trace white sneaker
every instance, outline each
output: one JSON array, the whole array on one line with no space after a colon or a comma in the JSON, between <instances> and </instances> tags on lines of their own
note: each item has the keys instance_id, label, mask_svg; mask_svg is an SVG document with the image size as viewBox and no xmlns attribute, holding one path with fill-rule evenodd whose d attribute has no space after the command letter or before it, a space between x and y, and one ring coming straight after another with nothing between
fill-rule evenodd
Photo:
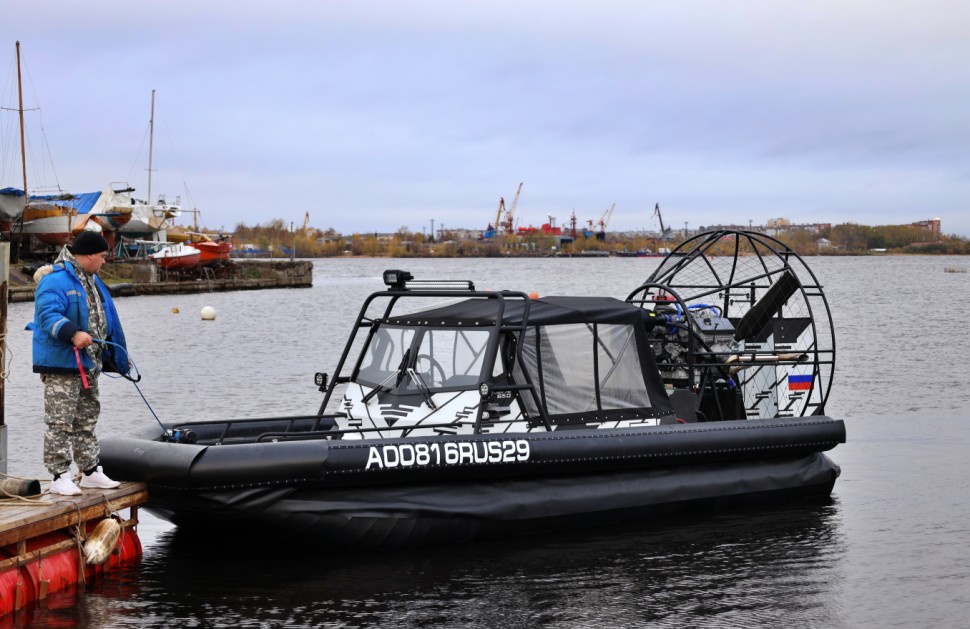
<instances>
[{"instance_id":1,"label":"white sneaker","mask_svg":"<svg viewBox=\"0 0 970 629\"><path fill-rule=\"evenodd\" d=\"M80 488L75 484L69 473L63 473L53 481L49 489L50 493L55 494L68 496L75 495L80 495L82 492Z\"/></svg>"},{"instance_id":2,"label":"white sneaker","mask_svg":"<svg viewBox=\"0 0 970 629\"><path fill-rule=\"evenodd\" d=\"M92 488L107 489L119 487L120 483L111 479L103 473L101 466L98 466L94 472L89 475L84 473L79 487L86 488Z\"/></svg>"}]
</instances>

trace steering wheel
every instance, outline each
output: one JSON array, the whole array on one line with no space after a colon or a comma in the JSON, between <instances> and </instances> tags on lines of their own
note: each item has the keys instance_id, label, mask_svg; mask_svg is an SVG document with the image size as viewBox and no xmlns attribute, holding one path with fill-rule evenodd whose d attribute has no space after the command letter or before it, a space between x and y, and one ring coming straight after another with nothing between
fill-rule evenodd
<instances>
[{"instance_id":1,"label":"steering wheel","mask_svg":"<svg viewBox=\"0 0 970 629\"><path fill-rule=\"evenodd\" d=\"M432 382L428 384L433 387L436 383L440 385L444 383L446 376L444 369L439 362L430 355L426 354L420 354L416 357L415 364L415 371L419 373L426 373L430 375ZM421 367L422 361L427 361L429 365L427 371ZM441 375L439 379L435 381L435 371Z\"/></svg>"}]
</instances>

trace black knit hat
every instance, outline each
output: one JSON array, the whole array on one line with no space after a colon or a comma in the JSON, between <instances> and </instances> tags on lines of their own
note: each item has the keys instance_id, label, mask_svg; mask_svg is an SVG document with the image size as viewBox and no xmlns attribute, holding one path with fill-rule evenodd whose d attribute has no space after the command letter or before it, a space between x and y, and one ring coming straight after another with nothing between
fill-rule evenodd
<instances>
[{"instance_id":1,"label":"black knit hat","mask_svg":"<svg viewBox=\"0 0 970 629\"><path fill-rule=\"evenodd\" d=\"M100 233L89 230L85 230L75 237L73 244L68 246L69 251L73 254L78 255L87 255L100 253L109 250L110 248L107 242Z\"/></svg>"}]
</instances>

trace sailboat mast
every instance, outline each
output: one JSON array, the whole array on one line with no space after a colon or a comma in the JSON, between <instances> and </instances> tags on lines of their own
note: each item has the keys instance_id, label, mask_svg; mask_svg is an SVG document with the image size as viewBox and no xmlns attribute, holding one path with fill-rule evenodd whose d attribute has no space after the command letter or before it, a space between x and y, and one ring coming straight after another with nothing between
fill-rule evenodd
<instances>
[{"instance_id":1,"label":"sailboat mast","mask_svg":"<svg viewBox=\"0 0 970 629\"><path fill-rule=\"evenodd\" d=\"M27 181L27 175L25 151L24 118L24 112L22 92L21 66L20 61L20 45L19 40L16 43L17 68L18 86L19 116L21 152L22 163L24 196L25 202L28 200Z\"/></svg>"},{"instance_id":2,"label":"sailboat mast","mask_svg":"<svg viewBox=\"0 0 970 629\"><path fill-rule=\"evenodd\" d=\"M152 91L151 106L150 129L149 157L148 170L148 187L147 194L148 192L147 203L152 204L151 188L152 168L153 138L153 125L154 115L155 93L154 88Z\"/></svg>"}]
</instances>

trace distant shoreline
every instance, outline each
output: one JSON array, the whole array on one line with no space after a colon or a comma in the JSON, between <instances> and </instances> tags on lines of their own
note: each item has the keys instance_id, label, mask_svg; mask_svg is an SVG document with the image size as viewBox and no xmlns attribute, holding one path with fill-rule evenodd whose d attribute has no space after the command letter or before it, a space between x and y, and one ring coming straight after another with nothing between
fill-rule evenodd
<instances>
[{"instance_id":1,"label":"distant shoreline","mask_svg":"<svg viewBox=\"0 0 970 629\"><path fill-rule=\"evenodd\" d=\"M663 259L663 255L627 255L608 252L608 255L584 255L576 254L568 255L546 254L502 254L493 256L475 255L451 255L441 254L419 255L415 254L399 255L373 255L359 254L296 256L295 260L369 259L453 259L457 258L474 259L504 259L569 258L583 258L587 259L608 258L650 258ZM808 253L795 251L803 257L860 257L915 256L941 257L950 256L970 256L970 253L889 251L883 252L827 252L823 253L817 252ZM288 261L292 258L247 257L233 259L240 262L247 261Z\"/></svg>"}]
</instances>

